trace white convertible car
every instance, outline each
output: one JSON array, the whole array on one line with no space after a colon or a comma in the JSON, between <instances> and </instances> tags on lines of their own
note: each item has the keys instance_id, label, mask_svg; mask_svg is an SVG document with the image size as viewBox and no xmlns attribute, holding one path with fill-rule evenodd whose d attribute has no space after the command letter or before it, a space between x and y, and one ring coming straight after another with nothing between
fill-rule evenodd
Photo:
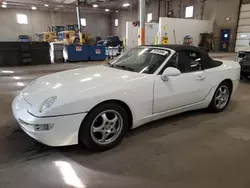
<instances>
[{"instance_id":1,"label":"white convertible car","mask_svg":"<svg viewBox=\"0 0 250 188\"><path fill-rule=\"evenodd\" d=\"M117 59L107 65L95 66L56 73L39 78L29 84L14 100L12 106L14 116L24 131L30 136L42 143L51 146L61 146L77 144L82 141L90 150L99 151L109 149L113 147L119 143L128 129L132 129L149 122L175 114L191 110L209 108L216 112L221 112L227 107L231 96L237 87L240 77L240 67L239 63L232 61L220 61L211 59L206 52L195 47L178 45L167 45L163 46L142 46L131 49Z\"/></svg>"}]
</instances>

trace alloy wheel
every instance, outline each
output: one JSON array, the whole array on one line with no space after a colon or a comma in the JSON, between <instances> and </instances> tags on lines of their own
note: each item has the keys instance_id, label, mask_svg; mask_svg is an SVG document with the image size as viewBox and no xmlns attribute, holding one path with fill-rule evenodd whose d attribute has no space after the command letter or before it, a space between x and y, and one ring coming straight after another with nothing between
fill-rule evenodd
<instances>
[{"instance_id":1,"label":"alloy wheel","mask_svg":"<svg viewBox=\"0 0 250 188\"><path fill-rule=\"evenodd\" d=\"M116 140L120 133L121 133L123 125L123 121L122 117L117 111L113 110L107 110L103 112L102 112L98 115L96 117L92 123L91 128L91 136L94 142L98 143L96 144L104 145L109 144Z\"/></svg>"},{"instance_id":2,"label":"alloy wheel","mask_svg":"<svg viewBox=\"0 0 250 188\"><path fill-rule=\"evenodd\" d=\"M217 91L215 95L215 104L218 109L220 109L224 108L227 104L229 99L230 93L228 87L226 85L222 85Z\"/></svg>"}]
</instances>

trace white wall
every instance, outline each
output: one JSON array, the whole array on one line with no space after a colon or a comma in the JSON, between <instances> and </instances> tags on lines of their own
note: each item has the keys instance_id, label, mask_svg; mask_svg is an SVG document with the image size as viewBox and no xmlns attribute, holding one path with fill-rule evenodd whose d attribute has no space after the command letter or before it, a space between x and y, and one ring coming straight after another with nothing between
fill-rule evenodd
<instances>
[{"instance_id":1,"label":"white wall","mask_svg":"<svg viewBox=\"0 0 250 188\"><path fill-rule=\"evenodd\" d=\"M138 14L137 10L133 10L129 11L120 11L117 13L113 13L111 16L111 35L115 35L121 37L121 38L126 36L126 22L130 21L131 22L138 19ZM114 23L115 23L115 19L117 19L119 20L119 24L117 28Z\"/></svg>"},{"instance_id":2,"label":"white wall","mask_svg":"<svg viewBox=\"0 0 250 188\"><path fill-rule=\"evenodd\" d=\"M233 51L235 42L237 26L239 8L240 0L206 0L204 4L204 8L203 15L202 14L202 8L203 4L201 0L182 0L181 7L180 6L180 0L172 0L170 3L170 10L174 10L174 17L179 17L179 12L180 10L181 14L180 18L184 18L185 12L185 7L188 6L193 5L194 7L194 19L212 20L214 23L213 31L214 35L215 49L219 51L220 39L220 35L221 29L231 29L231 42L230 51ZM228 16L231 20L225 21Z\"/></svg>"},{"instance_id":3,"label":"white wall","mask_svg":"<svg viewBox=\"0 0 250 188\"><path fill-rule=\"evenodd\" d=\"M233 51L235 42L237 26L239 5L241 0L205 0L203 15L202 14L202 8L203 4L201 0L171 0L169 4L169 10L172 10L174 14L172 15L176 18L184 18L185 12L185 7L187 6L194 5L194 14L193 19L197 19L210 20L214 21L214 25L213 30L214 35L215 49L217 50L219 49L220 31L222 29L231 29L232 32L231 51ZM167 1L162 0L160 4L160 14L158 9L159 1L153 1L146 5L146 13L153 13L153 20L158 20L158 14L161 17L165 17L168 9L167 5ZM128 12L122 16L128 19L123 23L122 24L125 28L125 22L130 21L137 20L138 18L137 7L133 6L136 13L131 14L131 12ZM124 35L124 31L122 34L121 30L112 27L112 34L117 35ZM250 0L243 0L243 3L246 2L250 3ZM229 21L225 21L228 16L230 19Z\"/></svg>"},{"instance_id":4,"label":"white wall","mask_svg":"<svg viewBox=\"0 0 250 188\"><path fill-rule=\"evenodd\" d=\"M87 26L82 30L92 34L93 37L99 36L105 38L111 34L110 27L110 14L100 13L91 13L81 12L81 17L82 17L86 18Z\"/></svg>"},{"instance_id":5,"label":"white wall","mask_svg":"<svg viewBox=\"0 0 250 188\"><path fill-rule=\"evenodd\" d=\"M186 19L170 18L160 18L159 27L160 27L159 34L159 42L161 41L161 37L167 35L169 40L169 44L175 44L174 30L175 32L176 40L176 44L183 44L183 40L186 35L190 35L193 39L193 45L197 47L200 42L200 33L211 33L213 30L213 21L201 20Z\"/></svg>"},{"instance_id":6,"label":"white wall","mask_svg":"<svg viewBox=\"0 0 250 188\"><path fill-rule=\"evenodd\" d=\"M134 47L138 45L138 27L134 27L132 23L133 22L126 22L126 45L129 49L130 48ZM159 24L157 23L146 23L145 26L145 45L151 45L155 43L155 37L157 36L159 28Z\"/></svg>"},{"instance_id":7,"label":"white wall","mask_svg":"<svg viewBox=\"0 0 250 188\"><path fill-rule=\"evenodd\" d=\"M16 41L19 34L20 35L29 35L32 41L37 39L35 33L41 33L39 32L47 31L49 26L55 25L59 25L76 24L77 22L76 13L59 12L41 11L37 10L35 11L31 10L9 9L0 9L0 41ZM82 12L80 16L86 18L87 22L87 26L84 30L89 32L94 37L98 36L105 37L110 34L110 21L109 14L91 13L84 13ZM25 25L21 25L17 23L16 16L19 13L27 15L29 24Z\"/></svg>"}]
</instances>

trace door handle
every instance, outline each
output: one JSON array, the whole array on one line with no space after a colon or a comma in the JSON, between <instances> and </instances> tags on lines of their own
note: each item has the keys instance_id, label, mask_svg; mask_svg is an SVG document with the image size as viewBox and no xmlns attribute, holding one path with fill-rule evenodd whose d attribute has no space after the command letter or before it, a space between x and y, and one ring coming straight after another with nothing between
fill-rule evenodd
<instances>
[{"instance_id":1,"label":"door handle","mask_svg":"<svg viewBox=\"0 0 250 188\"><path fill-rule=\"evenodd\" d=\"M198 81L202 81L205 80L205 76L199 76L195 79Z\"/></svg>"}]
</instances>

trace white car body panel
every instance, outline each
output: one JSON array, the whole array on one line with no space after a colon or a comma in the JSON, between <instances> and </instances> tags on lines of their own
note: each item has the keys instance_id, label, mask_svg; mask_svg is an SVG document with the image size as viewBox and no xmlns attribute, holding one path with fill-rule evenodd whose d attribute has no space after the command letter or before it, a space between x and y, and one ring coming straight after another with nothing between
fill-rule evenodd
<instances>
[{"instance_id":1,"label":"white car body panel","mask_svg":"<svg viewBox=\"0 0 250 188\"><path fill-rule=\"evenodd\" d=\"M187 73L176 77L172 77L165 83L160 81L160 75L156 79L156 83L160 84L162 88L157 91L156 89L155 97L159 97L160 99L155 99L154 112L152 120L156 120L173 115L187 111L205 108L208 107L219 84L223 81L227 79L231 80L233 84L233 92L237 89L240 76L240 65L236 62L223 60L223 65L213 68L204 70L204 71L193 72L194 78ZM176 79L178 82L177 77L186 81L178 87L174 86ZM163 95L164 93L159 91L164 88L168 90L167 95ZM163 111L164 106L163 103L166 105L172 105L172 108L167 108ZM162 96L170 99L168 100L160 100ZM204 80L195 79L201 77L199 76L204 76ZM177 93L182 91L184 94L179 94L179 97ZM191 92L187 95L187 90ZM197 88L192 90L189 88ZM159 100L158 103L155 101Z\"/></svg>"},{"instance_id":2,"label":"white car body panel","mask_svg":"<svg viewBox=\"0 0 250 188\"><path fill-rule=\"evenodd\" d=\"M209 85L208 81L206 79L201 81L202 80L198 80L205 76L205 75L204 71L199 71L197 72L187 73L174 77L170 77L168 81L164 82L162 80L160 75L157 76L154 85L155 83L154 96L154 108L153 112L155 113L159 113L173 109L179 108L182 107L202 101L205 98L212 86L212 84Z\"/></svg>"},{"instance_id":3,"label":"white car body panel","mask_svg":"<svg viewBox=\"0 0 250 188\"><path fill-rule=\"evenodd\" d=\"M155 76L153 75L142 74L111 68L107 66L95 66L91 67L61 72L40 78L32 85L28 89L23 91L24 98L33 106L28 111L35 116L40 117L55 116L65 114L71 114L91 111L90 110L96 105L104 101L111 100L120 100L127 104L132 111L134 119L139 119L152 114L153 92L153 84ZM58 98L52 108L42 113L38 112L42 102L52 96L57 96ZM77 76L73 76L76 74L77 72ZM137 97L142 96L144 97Z\"/></svg>"},{"instance_id":4,"label":"white car body panel","mask_svg":"<svg viewBox=\"0 0 250 188\"><path fill-rule=\"evenodd\" d=\"M23 95L18 95L14 100L12 106L13 114L22 129L30 136L40 142L47 145L52 146L60 146L78 144L78 134L81 122L86 115L86 113L76 114L68 116L63 116L43 118L39 118L35 117L26 111L32 106L25 101ZM29 129L30 125L34 125L37 124L54 124L53 130L43 132L39 132Z\"/></svg>"},{"instance_id":5,"label":"white car body panel","mask_svg":"<svg viewBox=\"0 0 250 188\"><path fill-rule=\"evenodd\" d=\"M222 66L201 71L183 74L175 77L169 77L169 80L164 82L161 78L161 76L157 74L175 51L168 49L171 53L169 57L157 71L153 74L144 74L127 71L105 66L95 66L61 72L39 78L32 84L24 89L15 99L12 105L13 113L23 130L32 137L46 145L55 146L78 144L78 132L83 121L88 112L97 105L105 101L112 100L117 100L126 104L130 109L132 114L133 120L132 128L134 128L151 121L190 110L205 108L209 105L216 89L223 80L230 79L233 83L233 89L236 90L240 75L240 66L237 62L223 61ZM55 125L52 130L41 132L31 131L27 129L27 125L23 124L23 121L30 125L51 123ZM52 107L42 112L39 111L42 103L51 96L58 96Z\"/></svg>"}]
</instances>

